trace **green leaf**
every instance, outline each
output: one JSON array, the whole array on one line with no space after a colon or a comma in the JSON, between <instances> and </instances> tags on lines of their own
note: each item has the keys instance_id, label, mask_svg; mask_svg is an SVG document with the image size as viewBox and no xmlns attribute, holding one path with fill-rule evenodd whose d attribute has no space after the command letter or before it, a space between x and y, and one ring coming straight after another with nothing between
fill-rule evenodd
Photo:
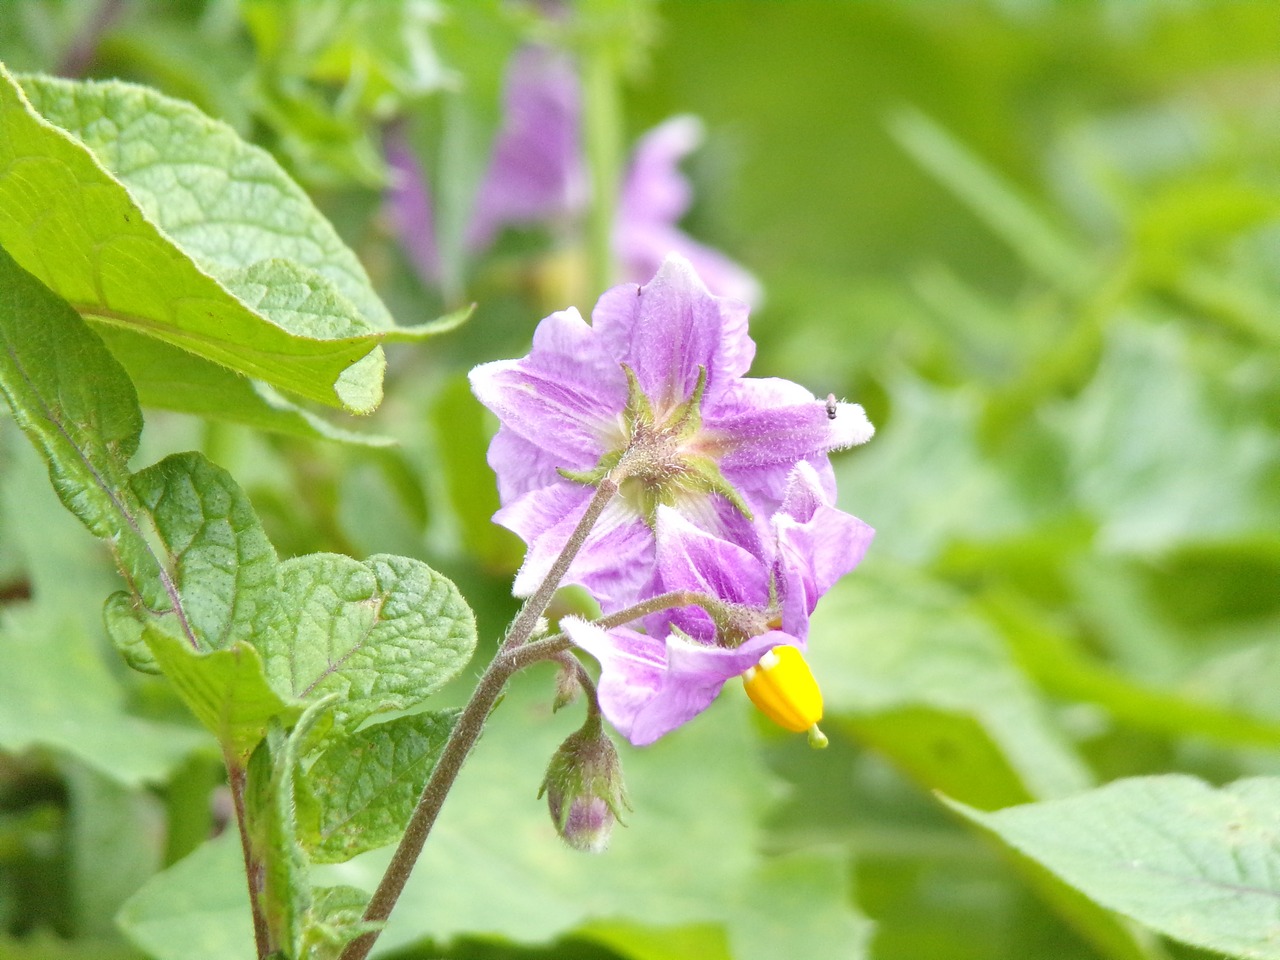
<instances>
[{"instance_id":1,"label":"green leaf","mask_svg":"<svg viewBox=\"0 0 1280 960\"><path fill-rule=\"evenodd\" d=\"M142 406L171 410L243 425L267 432L357 445L381 447L391 445L394 441L386 437L346 430L294 404L267 384L244 377L225 367L146 335L119 327L100 326L99 332L108 346L125 367L137 391Z\"/></svg>"},{"instance_id":2,"label":"green leaf","mask_svg":"<svg viewBox=\"0 0 1280 960\"><path fill-rule=\"evenodd\" d=\"M1029 515L1008 475L986 457L977 433L982 397L974 388L942 389L915 378L903 375L890 383L893 423L870 443L837 464L841 488L857 490L857 512L876 526L875 554L915 563L931 560L953 541L993 539L1025 527ZM895 485L880 482L887 475L900 479Z\"/></svg>"},{"instance_id":3,"label":"green leaf","mask_svg":"<svg viewBox=\"0 0 1280 960\"><path fill-rule=\"evenodd\" d=\"M157 960L243 960L256 955L241 846L236 829L227 830L172 867L156 875L124 904L116 921L132 942Z\"/></svg>"},{"instance_id":4,"label":"green leaf","mask_svg":"<svg viewBox=\"0 0 1280 960\"><path fill-rule=\"evenodd\" d=\"M1081 503L1098 517L1100 545L1111 550L1147 553L1171 549L1189 540L1215 541L1273 528L1280 519L1272 494L1277 446L1272 429L1260 418L1250 423L1212 400L1209 380L1196 370L1196 345L1171 325L1134 324L1111 331L1096 376L1071 406L1057 409L1054 420L1071 450L1071 472Z\"/></svg>"},{"instance_id":5,"label":"green leaf","mask_svg":"<svg viewBox=\"0 0 1280 960\"><path fill-rule=\"evenodd\" d=\"M1280 959L1280 927L1275 919L1280 905L1280 857L1273 841L1280 828L1280 782L1273 778L1243 780L1219 789L1182 774L1121 780L1073 797L986 813L952 802L955 809L1101 904L1176 939L1214 951L1255 960Z\"/></svg>"},{"instance_id":6,"label":"green leaf","mask_svg":"<svg viewBox=\"0 0 1280 960\"><path fill-rule=\"evenodd\" d=\"M291 733L286 733L277 718L272 719L265 738L256 748L248 762L244 800L249 845L262 874L259 904L267 926L271 943L291 956L300 956L306 917L312 906L308 861L298 841L295 795L295 774L300 753L299 745L322 714L332 706L332 699L313 703Z\"/></svg>"},{"instance_id":7,"label":"green leaf","mask_svg":"<svg viewBox=\"0 0 1280 960\"><path fill-rule=\"evenodd\" d=\"M231 476L199 453L177 453L134 475L131 482L135 495L151 514L167 554L166 561L181 597L180 615L205 650L219 650L255 638L262 623L274 612L277 556L246 496Z\"/></svg>"},{"instance_id":8,"label":"green leaf","mask_svg":"<svg viewBox=\"0 0 1280 960\"><path fill-rule=\"evenodd\" d=\"M86 316L151 336L310 399L366 413L379 403L384 360L378 344L387 339L417 339L449 325L395 329L359 263L301 191L267 154L191 107L143 88L117 82L81 83L29 76L21 88L0 68L0 241L17 261Z\"/></svg>"},{"instance_id":9,"label":"green leaf","mask_svg":"<svg viewBox=\"0 0 1280 960\"><path fill-rule=\"evenodd\" d=\"M773 960L780 957L832 957L853 958L869 956L872 924L849 908L848 867L845 857L828 853L804 852L781 856L764 863L744 890L741 912L734 915L729 926L733 960Z\"/></svg>"},{"instance_id":10,"label":"green leaf","mask_svg":"<svg viewBox=\"0 0 1280 960\"><path fill-rule=\"evenodd\" d=\"M304 841L313 860L320 862L343 862L358 854L397 841L456 722L456 711L409 715L364 729L329 746L309 769L298 801Z\"/></svg>"},{"instance_id":11,"label":"green leaf","mask_svg":"<svg viewBox=\"0 0 1280 960\"><path fill-rule=\"evenodd\" d=\"M125 372L77 313L24 270L0 246L0 386L17 422L48 463L51 481L61 500L95 535L112 543L122 558L133 557L136 565L145 548L139 533L138 510L129 493L127 461L136 451L143 423L136 396Z\"/></svg>"},{"instance_id":12,"label":"green leaf","mask_svg":"<svg viewBox=\"0 0 1280 960\"><path fill-rule=\"evenodd\" d=\"M409 709L421 703L467 664L476 643L474 615L451 582L418 560L378 554L362 562L336 554L315 554L288 560L278 568L282 603L275 619L261 636L259 645L272 682L298 699L310 699L337 692L343 697L334 712L337 724L351 728L377 712Z\"/></svg>"},{"instance_id":13,"label":"green leaf","mask_svg":"<svg viewBox=\"0 0 1280 960\"><path fill-rule=\"evenodd\" d=\"M854 736L872 744L930 788L941 789L979 807L995 807L1077 791L1089 786L1089 774L1011 659L997 631L958 592L895 568L869 563L838 584L820 603L812 623L808 656L826 696L829 714Z\"/></svg>"},{"instance_id":14,"label":"green leaf","mask_svg":"<svg viewBox=\"0 0 1280 960\"><path fill-rule=\"evenodd\" d=\"M112 920L125 899L161 867L165 826L162 806L152 793L124 788L119 782L78 764L67 764L64 773L69 793L72 883L78 937L120 938Z\"/></svg>"},{"instance_id":15,"label":"green leaf","mask_svg":"<svg viewBox=\"0 0 1280 960\"><path fill-rule=\"evenodd\" d=\"M110 671L93 639L72 615L38 609L8 610L0 617L0 749L17 755L41 745L77 758L99 773L127 787L161 783L185 756L200 747L204 736L192 728L143 719L128 712L129 692Z\"/></svg>"},{"instance_id":16,"label":"green leaf","mask_svg":"<svg viewBox=\"0 0 1280 960\"><path fill-rule=\"evenodd\" d=\"M152 622L144 630L145 640L159 666L197 718L218 740L229 760L243 765L265 734L271 720L277 717L284 726L291 726L303 713L303 705L287 703L268 684L261 657L253 647L244 641L210 653L198 653L187 643Z\"/></svg>"},{"instance_id":17,"label":"green leaf","mask_svg":"<svg viewBox=\"0 0 1280 960\"><path fill-rule=\"evenodd\" d=\"M334 886L316 889L305 932L305 940L300 955L312 960L336 960L347 943L359 935L380 928L380 924L363 922L362 916L369 899L365 892L349 886Z\"/></svg>"}]
</instances>

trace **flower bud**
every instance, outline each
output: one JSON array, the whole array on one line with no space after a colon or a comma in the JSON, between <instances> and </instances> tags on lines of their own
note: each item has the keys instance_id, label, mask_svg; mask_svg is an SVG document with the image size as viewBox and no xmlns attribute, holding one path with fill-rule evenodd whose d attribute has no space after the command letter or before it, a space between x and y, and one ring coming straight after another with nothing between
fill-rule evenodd
<instances>
[{"instance_id":1,"label":"flower bud","mask_svg":"<svg viewBox=\"0 0 1280 960\"><path fill-rule=\"evenodd\" d=\"M601 852L606 848L614 823L621 821L621 806L628 806L617 750L604 732L598 715L588 718L583 728L568 737L552 757L539 796L546 794L551 817L559 835L572 847L583 852Z\"/></svg>"}]
</instances>

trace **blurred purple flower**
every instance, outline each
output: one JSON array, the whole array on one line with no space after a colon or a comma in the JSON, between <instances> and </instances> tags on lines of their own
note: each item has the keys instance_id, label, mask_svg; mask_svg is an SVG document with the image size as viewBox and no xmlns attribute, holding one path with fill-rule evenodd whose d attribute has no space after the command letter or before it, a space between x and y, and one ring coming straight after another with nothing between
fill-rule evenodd
<instances>
[{"instance_id":1,"label":"blurred purple flower","mask_svg":"<svg viewBox=\"0 0 1280 960\"><path fill-rule=\"evenodd\" d=\"M495 139L490 163L477 195L465 239L466 250L473 255L488 249L505 227L565 224L580 220L589 202L589 183L581 142L581 88L568 55L547 46L526 46L514 55L504 84L503 121ZM702 142L702 126L696 118L681 115L644 134L636 147L621 188L612 240L623 278L640 283L652 275L669 252L678 252L692 262L714 293L758 304L761 288L753 276L726 256L693 240L676 226L692 204L692 191L678 164ZM392 224L416 268L428 281L438 282L440 267L431 193L422 168L406 142L394 132L388 135L385 150L393 181L387 203Z\"/></svg>"},{"instance_id":2,"label":"blurred purple flower","mask_svg":"<svg viewBox=\"0 0 1280 960\"><path fill-rule=\"evenodd\" d=\"M655 553L655 512L659 503L671 507L700 529L754 549L769 533L769 518L788 495L788 476L797 463L808 460L826 497L834 497L834 481L826 453L868 440L874 431L860 405L842 403L830 408L798 384L786 380L744 378L754 354L744 303L711 295L687 260L673 254L648 284L615 286L599 299L589 327L574 308L554 314L540 322L527 358L483 364L471 372L472 391L501 421L487 457L497 476L501 504L494 520L518 533L530 547L514 586L517 595L532 594L564 547L594 492L593 484L625 454L644 448L647 466L625 479L564 579L587 588L607 612L651 597L662 561Z\"/></svg>"},{"instance_id":3,"label":"blurred purple flower","mask_svg":"<svg viewBox=\"0 0 1280 960\"><path fill-rule=\"evenodd\" d=\"M580 143L580 88L568 57L548 47L527 46L516 52L509 66L503 94L503 123L495 138L489 166L479 188L465 240L466 249L474 254L489 248L504 227L552 223L577 217L589 199ZM393 176L388 206L392 224L414 265L427 280L438 281L440 266L432 198L427 179L412 150L402 137L393 132L388 135L384 151Z\"/></svg>"},{"instance_id":4,"label":"blurred purple flower","mask_svg":"<svg viewBox=\"0 0 1280 960\"><path fill-rule=\"evenodd\" d=\"M689 589L718 599L728 606L716 619L700 607L681 608L649 618L646 634L624 626L608 631L578 618L566 618L561 625L573 641L601 662L599 701L603 713L620 733L637 746L648 744L696 716L715 699L725 682L755 666L767 651L782 644L805 649L809 618L822 594L861 560L875 532L862 521L833 507L818 471L803 462L791 473L783 506L770 520L771 536L757 554L700 530L672 508L659 507L657 529L658 557L656 593Z\"/></svg>"},{"instance_id":5,"label":"blurred purple flower","mask_svg":"<svg viewBox=\"0 0 1280 960\"><path fill-rule=\"evenodd\" d=\"M718 295L736 298L756 307L762 299L760 285L754 276L723 254L694 240L676 226L694 202L692 187L680 170L680 162L701 144L704 134L702 122L692 115L682 115L667 120L641 137L635 148L620 195L612 243L625 278L637 283L652 275L669 253L678 253L692 262L709 289Z\"/></svg>"}]
</instances>

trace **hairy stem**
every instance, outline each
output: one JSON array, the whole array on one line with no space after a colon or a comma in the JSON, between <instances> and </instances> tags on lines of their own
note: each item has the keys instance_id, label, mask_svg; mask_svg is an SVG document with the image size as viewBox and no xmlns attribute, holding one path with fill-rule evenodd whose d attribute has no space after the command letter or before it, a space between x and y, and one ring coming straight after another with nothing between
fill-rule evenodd
<instances>
[{"instance_id":1,"label":"hairy stem","mask_svg":"<svg viewBox=\"0 0 1280 960\"><path fill-rule=\"evenodd\" d=\"M617 492L619 480L611 474L601 480L582 517L579 521L561 553L553 564L544 581L523 606L508 631L499 652L501 653L524 644L529 638L573 560L579 552L592 528L608 503Z\"/></svg>"},{"instance_id":2,"label":"hairy stem","mask_svg":"<svg viewBox=\"0 0 1280 960\"><path fill-rule=\"evenodd\" d=\"M264 870L253 851L248 829L244 799L247 775L245 768L229 756L225 756L229 784L232 796L238 829L240 834L251 908L257 956L260 960L265 960L272 952L269 929L265 915L262 911L259 896L263 888Z\"/></svg>"},{"instance_id":3,"label":"hairy stem","mask_svg":"<svg viewBox=\"0 0 1280 960\"><path fill-rule=\"evenodd\" d=\"M601 482L561 553L553 564L545 580L523 606L460 716L428 780L389 865L364 914L364 921L380 924L387 919L398 900L439 814L445 800L508 680L521 666L510 654L525 644L598 518L618 488L618 481L607 475ZM379 933L371 930L350 942L341 955L340 960L365 960Z\"/></svg>"}]
</instances>

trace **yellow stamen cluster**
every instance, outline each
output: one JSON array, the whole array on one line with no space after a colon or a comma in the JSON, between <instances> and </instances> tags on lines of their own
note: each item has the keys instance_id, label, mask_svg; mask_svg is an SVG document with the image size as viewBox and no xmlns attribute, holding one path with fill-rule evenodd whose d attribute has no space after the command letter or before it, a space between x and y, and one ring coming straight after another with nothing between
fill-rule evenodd
<instances>
[{"instance_id":1,"label":"yellow stamen cluster","mask_svg":"<svg viewBox=\"0 0 1280 960\"><path fill-rule=\"evenodd\" d=\"M780 645L765 653L756 665L742 674L744 685L749 698L767 717L785 729L795 732L808 732L810 745L816 748L826 747L828 741L817 725L823 714L823 704L821 692L811 671L800 651L790 645Z\"/></svg>"}]
</instances>

